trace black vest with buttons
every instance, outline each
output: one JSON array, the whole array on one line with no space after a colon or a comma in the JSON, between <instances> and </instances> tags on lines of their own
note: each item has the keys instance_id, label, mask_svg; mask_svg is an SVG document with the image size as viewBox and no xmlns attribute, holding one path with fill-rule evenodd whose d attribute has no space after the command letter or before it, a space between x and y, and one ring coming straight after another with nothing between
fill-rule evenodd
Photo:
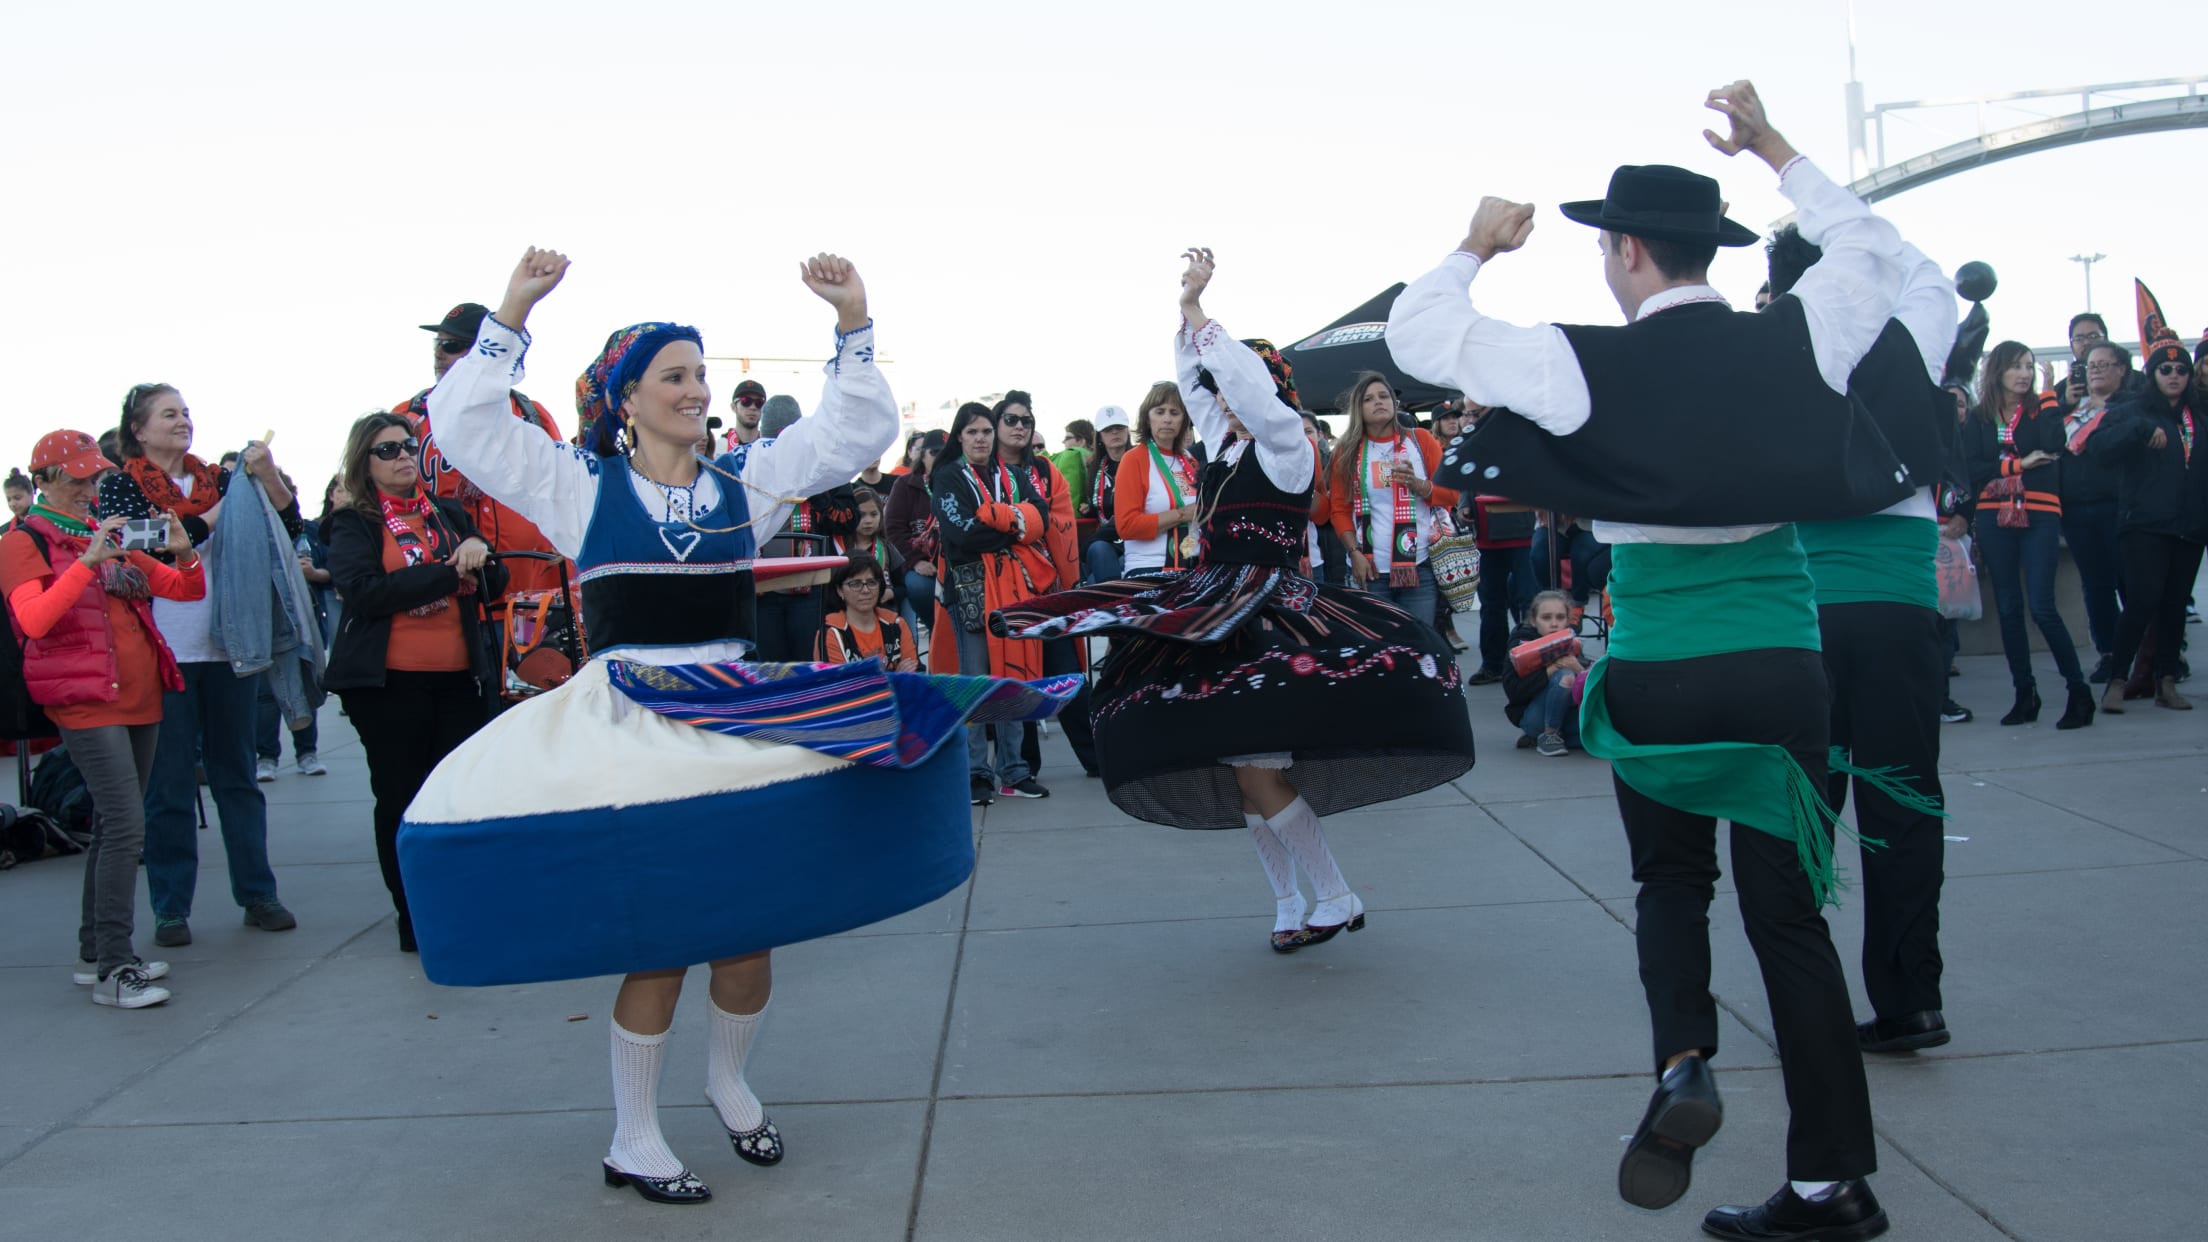
<instances>
[{"instance_id":1,"label":"black vest with buttons","mask_svg":"<svg viewBox=\"0 0 2208 1242\"><path fill-rule=\"evenodd\" d=\"M1624 326L1561 326L1584 375L1591 399L1590 418L1571 435L1552 435L1525 418L1497 413L1451 443L1436 481L1443 485L1588 517L1623 523L1707 527L1829 520L1872 514L1906 498L1917 485L1862 402L1829 389L1818 371L1802 306L1789 294L1759 313L1737 312L1717 302L1680 305Z\"/></svg>"}]
</instances>

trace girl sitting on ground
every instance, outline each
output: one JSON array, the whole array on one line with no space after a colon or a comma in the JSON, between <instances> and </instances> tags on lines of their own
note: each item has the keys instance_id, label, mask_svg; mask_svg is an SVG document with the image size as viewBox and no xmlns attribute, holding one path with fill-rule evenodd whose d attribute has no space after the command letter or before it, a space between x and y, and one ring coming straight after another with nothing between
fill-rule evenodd
<instances>
[{"instance_id":1,"label":"girl sitting on ground","mask_svg":"<svg viewBox=\"0 0 2208 1242\"><path fill-rule=\"evenodd\" d=\"M1506 660L1502 676L1506 695L1505 715L1523 731L1517 748L1535 748L1543 756L1557 757L1579 747L1578 722L1580 695L1588 665L1575 649L1555 656L1529 672L1519 673L1515 660ZM1566 592L1548 589L1533 596L1528 622L1518 625L1511 634L1512 648L1571 629L1571 602Z\"/></svg>"}]
</instances>

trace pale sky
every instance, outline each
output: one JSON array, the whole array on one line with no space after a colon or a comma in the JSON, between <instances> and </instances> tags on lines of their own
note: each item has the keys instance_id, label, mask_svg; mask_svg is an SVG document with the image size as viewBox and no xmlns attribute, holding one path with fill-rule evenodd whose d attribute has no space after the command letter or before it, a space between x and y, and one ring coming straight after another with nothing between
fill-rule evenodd
<instances>
[{"instance_id":1,"label":"pale sky","mask_svg":"<svg viewBox=\"0 0 2208 1242\"><path fill-rule=\"evenodd\" d=\"M351 420L429 383L429 323L459 300L496 304L514 260L529 243L565 249L576 266L536 317L527 390L573 427L572 381L611 330L647 317L697 324L712 355L825 357L834 315L796 280L798 258L825 249L853 258L867 282L893 389L928 415L944 400L1025 387L1049 432L1169 375L1179 250L1211 245L1221 264L1207 307L1234 332L1291 344L1452 249L1481 193L1540 204L1529 248L1495 263L1474 288L1483 309L1509 319L1616 322L1590 232L1555 213L1558 200L1599 196L1616 163L1674 162L1721 178L1737 220L1764 229L1787 209L1760 162L1721 158L1700 139L1705 91L1743 75L1757 82L1776 126L1831 173L1846 181L1846 9L1837 1L1676 5L1653 23L1642 5L1314 4L710 4L665 0L653 5L53 4L11 11L5 78L6 276L0 323L16 379L0 425L0 461L20 463L44 431L111 427L132 382L174 382L192 407L204 458L273 427L277 459L317 498ZM2085 296L2076 253L2098 251L2093 304L2131 338L2131 278L2145 277L2186 336L2208 327L2208 252L2196 235L2208 187L2208 130L2086 144L1977 170L1886 201L1879 208L1948 271L1972 258L1995 265L1994 336L2052 344ZM1966 6L1867 0L1857 6L1858 69L1871 102L2083 85L2199 73L2198 43L2170 9L2173 38L2151 38L2144 21L2086 22L2069 2ZM1926 150L1975 130L1964 109L1934 126L1890 126L1890 156ZM1712 279L1743 305L1761 280L1761 250L1726 252ZM758 363L752 374L811 409L821 389L817 369ZM717 411L742 372L734 361L713 364Z\"/></svg>"}]
</instances>

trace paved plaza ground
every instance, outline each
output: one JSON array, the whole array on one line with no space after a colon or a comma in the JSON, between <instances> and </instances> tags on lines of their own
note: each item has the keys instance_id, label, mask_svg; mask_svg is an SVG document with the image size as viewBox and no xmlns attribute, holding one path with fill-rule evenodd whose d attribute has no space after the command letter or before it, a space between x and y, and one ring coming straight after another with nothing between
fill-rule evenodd
<instances>
[{"instance_id":1,"label":"paved plaza ground","mask_svg":"<svg viewBox=\"0 0 2208 1242\"><path fill-rule=\"evenodd\" d=\"M613 1125L606 1071L610 979L471 991L432 986L397 943L373 854L362 752L333 704L323 712L329 775L269 784L271 852L299 930L272 935L239 926L215 833L205 833L194 946L172 952L171 1003L135 1013L96 1008L69 979L81 868L69 859L0 874L0 1238L45 1242L414 1239L1052 1240L1057 1239L1690 1239L1710 1204L1759 1201L1779 1184L1785 1112L1765 1000L1728 891L1713 911L1726 1120L1683 1203L1661 1214L1626 1207L1614 1194L1614 1164L1652 1085L1631 933L1633 891L1605 764L1514 751L1498 686L1470 691L1481 762L1456 784L1326 824L1336 852L1371 912L1369 929L1285 958L1266 950L1272 904L1246 834L1180 832L1127 820L1052 737L1043 775L1056 796L979 811L976 878L939 902L880 925L777 953L778 988L750 1075L790 1144L786 1163L763 1171L735 1159L702 1095L707 1038L702 979L692 976L661 1091L670 1142L717 1193L704 1207L659 1207L602 1186L597 1167ZM2035 727L1998 728L2008 694L2000 660L1967 658L1954 693L1981 715L1944 733L1951 819L1944 918L1950 1045L1931 1054L1870 1059L1882 1165L1874 1184L1904 1240L2199 1239L2208 1143L2208 715L2135 707L2079 733L2055 732L2056 700ZM1831 916L1853 977L1859 902Z\"/></svg>"}]
</instances>

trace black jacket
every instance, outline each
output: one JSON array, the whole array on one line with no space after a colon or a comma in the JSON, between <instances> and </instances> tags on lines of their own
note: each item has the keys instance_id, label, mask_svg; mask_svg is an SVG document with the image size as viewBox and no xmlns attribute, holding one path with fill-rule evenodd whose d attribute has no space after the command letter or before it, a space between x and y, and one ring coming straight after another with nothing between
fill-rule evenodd
<instances>
[{"instance_id":1,"label":"black jacket","mask_svg":"<svg viewBox=\"0 0 2208 1242\"><path fill-rule=\"evenodd\" d=\"M2195 543L2208 543L2208 447L2196 439L2208 420L2208 411L2192 410L2196 440L2189 464L2185 458L2182 409L2173 409L2159 393L2151 392L2138 399L2115 406L2088 444L2088 455L2112 460L2120 465L2119 528L2123 533L2136 531L2173 536ZM2162 449L2148 447L2155 430L2165 432Z\"/></svg>"},{"instance_id":2,"label":"black jacket","mask_svg":"<svg viewBox=\"0 0 2208 1242\"><path fill-rule=\"evenodd\" d=\"M1999 429L1973 410L1963 424L1959 435L1972 497L1978 497L1989 483L2002 475L2003 446L1999 442ZM2035 451L2045 451L2059 458L2065 451L2063 421L2051 401L2043 402L2040 396L2030 395L2023 399L2037 406L2016 422L2011 452L2018 460ZM2024 489L2058 500L2061 494L2060 460L2023 472Z\"/></svg>"},{"instance_id":3,"label":"black jacket","mask_svg":"<svg viewBox=\"0 0 2208 1242\"><path fill-rule=\"evenodd\" d=\"M387 572L382 551L387 528L381 521L351 508L333 512L324 525L329 570L343 607L341 625L328 659L324 685L331 691L383 687L392 615L459 592L459 573L443 563L427 563ZM476 595L455 600L470 655L470 670L495 694L499 658L494 653L493 629L483 621L482 604L503 595L509 572L496 560L485 565ZM453 500L434 498L434 514L459 541L481 537L465 508Z\"/></svg>"},{"instance_id":4,"label":"black jacket","mask_svg":"<svg viewBox=\"0 0 2208 1242\"><path fill-rule=\"evenodd\" d=\"M1506 658L1503 665L1503 685L1506 696L1505 715L1514 726L1520 724L1525 712L1549 687L1550 671L1545 667L1528 674L1519 674L1510 659ZM1541 636L1531 623L1521 623L1512 630L1507 647L1514 648ZM1583 654L1582 663L1588 663Z\"/></svg>"}]
</instances>

